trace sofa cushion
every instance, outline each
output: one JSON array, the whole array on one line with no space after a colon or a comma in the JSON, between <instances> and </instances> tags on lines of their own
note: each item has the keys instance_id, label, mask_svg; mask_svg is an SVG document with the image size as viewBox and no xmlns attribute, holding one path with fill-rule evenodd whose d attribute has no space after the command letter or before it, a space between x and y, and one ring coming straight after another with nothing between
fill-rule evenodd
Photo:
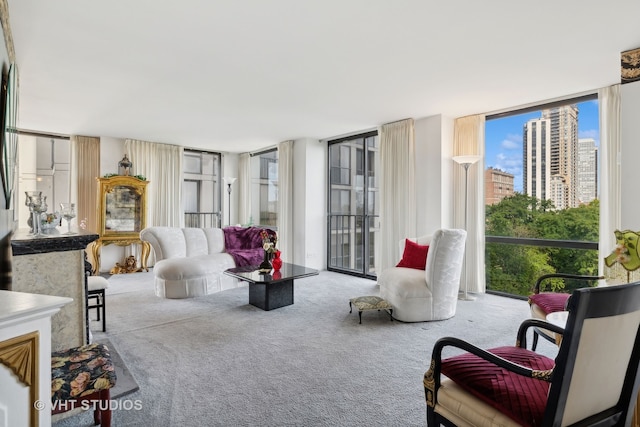
<instances>
[{"instance_id":1,"label":"sofa cushion","mask_svg":"<svg viewBox=\"0 0 640 427\"><path fill-rule=\"evenodd\" d=\"M401 267L394 267L384 270L378 279L378 283L381 288L386 288L386 292L390 292L402 298L422 298L431 296L431 292L427 286L424 277L424 272L416 269Z\"/></svg>"},{"instance_id":2,"label":"sofa cushion","mask_svg":"<svg viewBox=\"0 0 640 427\"><path fill-rule=\"evenodd\" d=\"M405 245L402 258L396 267L403 267L421 270L425 270L427 256L429 247L428 245L420 245L409 239L405 239Z\"/></svg>"},{"instance_id":3,"label":"sofa cushion","mask_svg":"<svg viewBox=\"0 0 640 427\"><path fill-rule=\"evenodd\" d=\"M190 257L208 254L209 250L207 239L203 228L181 228L184 235L184 239L186 243L186 256Z\"/></svg>"},{"instance_id":4,"label":"sofa cushion","mask_svg":"<svg viewBox=\"0 0 640 427\"><path fill-rule=\"evenodd\" d=\"M156 260L166 259L176 257L183 257L187 256L187 249L184 234L181 228L169 227L149 227L140 231L140 237L142 240L150 243L154 250Z\"/></svg>"},{"instance_id":5,"label":"sofa cushion","mask_svg":"<svg viewBox=\"0 0 640 427\"><path fill-rule=\"evenodd\" d=\"M189 279L196 277L221 274L227 269L236 267L233 259L228 253L222 253L218 254L202 255L192 257L182 258L172 258L159 261L154 265L154 272L155 276L162 279L171 281Z\"/></svg>"}]
</instances>

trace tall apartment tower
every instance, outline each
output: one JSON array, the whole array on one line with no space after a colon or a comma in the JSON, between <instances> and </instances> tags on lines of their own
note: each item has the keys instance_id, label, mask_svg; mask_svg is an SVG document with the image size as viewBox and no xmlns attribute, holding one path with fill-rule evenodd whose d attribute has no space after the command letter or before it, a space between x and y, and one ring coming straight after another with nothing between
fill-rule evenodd
<instances>
[{"instance_id":1,"label":"tall apartment tower","mask_svg":"<svg viewBox=\"0 0 640 427\"><path fill-rule=\"evenodd\" d=\"M578 139L577 160L576 172L577 172L577 200L579 204L587 204L598 197L598 177L597 158L598 150L595 144L595 140L591 138L583 138Z\"/></svg>"},{"instance_id":2,"label":"tall apartment tower","mask_svg":"<svg viewBox=\"0 0 640 427\"><path fill-rule=\"evenodd\" d=\"M551 200L557 209L564 209L578 206L577 181L578 117L578 110L576 105L568 105L555 108L543 110L541 118L529 120L524 126L523 135L523 189L526 194L541 200Z\"/></svg>"},{"instance_id":3,"label":"tall apartment tower","mask_svg":"<svg viewBox=\"0 0 640 427\"><path fill-rule=\"evenodd\" d=\"M550 198L551 158L551 128L550 119L531 119L523 126L523 193L541 200L546 200Z\"/></svg>"},{"instance_id":4,"label":"tall apartment tower","mask_svg":"<svg viewBox=\"0 0 640 427\"><path fill-rule=\"evenodd\" d=\"M485 205L491 205L499 203L504 198L514 194L514 175L492 167L490 167L485 170L484 176L485 188Z\"/></svg>"},{"instance_id":5,"label":"tall apartment tower","mask_svg":"<svg viewBox=\"0 0 640 427\"><path fill-rule=\"evenodd\" d=\"M578 132L578 109L576 104L543 110L542 117L550 120L551 128L551 174L558 189L561 182L562 192L557 192L552 200L558 209L575 207L579 206L577 192L578 187L576 182L577 170Z\"/></svg>"}]
</instances>

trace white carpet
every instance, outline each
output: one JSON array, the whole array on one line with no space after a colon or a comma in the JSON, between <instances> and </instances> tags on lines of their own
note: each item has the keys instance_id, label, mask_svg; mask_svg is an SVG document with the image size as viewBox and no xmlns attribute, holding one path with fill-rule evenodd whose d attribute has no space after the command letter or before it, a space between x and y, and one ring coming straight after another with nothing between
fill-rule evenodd
<instances>
[{"instance_id":1,"label":"white carpet","mask_svg":"<svg viewBox=\"0 0 640 427\"><path fill-rule=\"evenodd\" d=\"M112 276L107 294L107 338L111 341L141 389L121 399L140 400L141 410L115 410L113 426L358 426L365 425L398 426L426 426L422 376L428 367L434 342L444 335L457 336L486 348L514 344L517 325L529 315L526 301L479 294L477 301L459 301L457 316L445 321L411 324L392 321L385 312L365 312L360 326L357 312L349 313L349 298L362 295L378 295L375 281L322 271L320 275L295 281L295 305L266 312L248 304L248 289L244 287L194 299L171 300L155 297L151 272ZM57 423L56 427L91 425L90 415L82 414ZM542 341L538 349L554 355L555 347ZM95 333L97 341L102 333Z\"/></svg>"}]
</instances>

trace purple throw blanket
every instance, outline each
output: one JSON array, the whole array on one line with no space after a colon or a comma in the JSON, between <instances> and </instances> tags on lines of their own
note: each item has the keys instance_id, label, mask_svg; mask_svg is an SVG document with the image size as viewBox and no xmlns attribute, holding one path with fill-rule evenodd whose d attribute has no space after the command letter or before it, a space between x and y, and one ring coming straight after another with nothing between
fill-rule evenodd
<instances>
[{"instance_id":1,"label":"purple throw blanket","mask_svg":"<svg viewBox=\"0 0 640 427\"><path fill-rule=\"evenodd\" d=\"M226 252L230 254L234 259L236 267L240 267L252 265L258 265L263 261L264 257L263 242L260 234L262 230L266 230L271 237L276 235L274 230L258 227L241 227L231 226L223 228L225 239L225 246Z\"/></svg>"}]
</instances>

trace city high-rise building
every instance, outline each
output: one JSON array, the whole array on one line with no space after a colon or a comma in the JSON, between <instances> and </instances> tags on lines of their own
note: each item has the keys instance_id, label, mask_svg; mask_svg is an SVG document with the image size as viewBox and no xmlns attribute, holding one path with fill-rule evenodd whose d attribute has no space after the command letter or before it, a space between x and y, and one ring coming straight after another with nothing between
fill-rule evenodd
<instances>
[{"instance_id":1,"label":"city high-rise building","mask_svg":"<svg viewBox=\"0 0 640 427\"><path fill-rule=\"evenodd\" d=\"M577 200L579 204L587 204L598 197L598 179L597 156L598 150L595 144L595 140L591 138L582 138L578 140L576 175L577 181Z\"/></svg>"},{"instance_id":2,"label":"city high-rise building","mask_svg":"<svg viewBox=\"0 0 640 427\"><path fill-rule=\"evenodd\" d=\"M558 209L570 208L578 206L576 173L577 162L578 128L578 109L576 104L547 109L542 111L542 117L550 120L551 130L551 165L550 169L552 177L557 177L555 181L563 183L564 193L556 193L556 198L552 200Z\"/></svg>"},{"instance_id":3,"label":"city high-rise building","mask_svg":"<svg viewBox=\"0 0 640 427\"><path fill-rule=\"evenodd\" d=\"M499 203L504 198L514 194L514 175L492 167L490 167L485 170L484 176L485 188L485 204L490 205Z\"/></svg>"},{"instance_id":4,"label":"city high-rise building","mask_svg":"<svg viewBox=\"0 0 640 427\"><path fill-rule=\"evenodd\" d=\"M524 193L538 199L551 201L557 209L564 209L578 206L577 158L578 144L578 110L576 105L568 105L549 109L542 110L541 118L529 120L524 126L523 135L523 187Z\"/></svg>"},{"instance_id":5,"label":"city high-rise building","mask_svg":"<svg viewBox=\"0 0 640 427\"><path fill-rule=\"evenodd\" d=\"M551 131L550 120L541 118L529 120L524 126L523 133L523 192L528 195L536 198L540 200L546 200L550 198L551 156Z\"/></svg>"}]
</instances>

